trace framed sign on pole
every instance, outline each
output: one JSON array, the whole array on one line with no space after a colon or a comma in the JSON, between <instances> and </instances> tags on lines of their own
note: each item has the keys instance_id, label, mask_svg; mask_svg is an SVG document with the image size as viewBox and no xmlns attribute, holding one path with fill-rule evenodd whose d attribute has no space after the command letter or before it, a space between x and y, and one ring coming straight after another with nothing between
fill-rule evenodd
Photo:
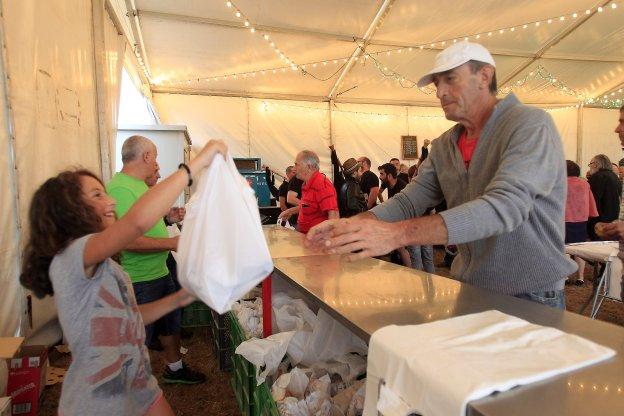
<instances>
[{"instance_id":1,"label":"framed sign on pole","mask_svg":"<svg viewBox=\"0 0 624 416\"><path fill-rule=\"evenodd\" d=\"M402 160L414 160L419 158L418 151L418 147L417 136L401 136L401 142Z\"/></svg>"}]
</instances>

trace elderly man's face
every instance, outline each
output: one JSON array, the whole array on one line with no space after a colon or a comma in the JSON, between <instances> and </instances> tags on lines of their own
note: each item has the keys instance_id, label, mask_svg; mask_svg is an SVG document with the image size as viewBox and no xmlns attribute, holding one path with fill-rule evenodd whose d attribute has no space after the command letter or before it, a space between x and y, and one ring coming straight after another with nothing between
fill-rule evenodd
<instances>
[{"instance_id":1,"label":"elderly man's face","mask_svg":"<svg viewBox=\"0 0 624 416\"><path fill-rule=\"evenodd\" d=\"M296 177L301 180L305 182L308 178L311 170L308 165L303 162L301 155L298 155L296 159L294 164L296 172Z\"/></svg>"},{"instance_id":2,"label":"elderly man's face","mask_svg":"<svg viewBox=\"0 0 624 416\"><path fill-rule=\"evenodd\" d=\"M483 72L486 68L485 67L473 74L469 64L464 64L449 71L433 75L433 81L437 90L437 96L445 113L446 118L453 121L469 120L471 115L475 113L475 106L482 101L480 98L489 94L486 81L484 86Z\"/></svg>"},{"instance_id":3,"label":"elderly man's face","mask_svg":"<svg viewBox=\"0 0 624 416\"><path fill-rule=\"evenodd\" d=\"M619 123L614 132L618 134L622 149L623 147L624 149L624 111L620 111L619 116Z\"/></svg>"},{"instance_id":4,"label":"elderly man's face","mask_svg":"<svg viewBox=\"0 0 624 416\"><path fill-rule=\"evenodd\" d=\"M589 169L589 173L593 175L594 174L598 171L598 165L595 159L591 159L591 160L588 165Z\"/></svg>"},{"instance_id":5,"label":"elderly man's face","mask_svg":"<svg viewBox=\"0 0 624 416\"><path fill-rule=\"evenodd\" d=\"M150 172L149 176L155 175L159 170L159 165L157 161L158 152L156 146L152 144L152 149L144 154L144 161L147 166L147 170Z\"/></svg>"}]
</instances>

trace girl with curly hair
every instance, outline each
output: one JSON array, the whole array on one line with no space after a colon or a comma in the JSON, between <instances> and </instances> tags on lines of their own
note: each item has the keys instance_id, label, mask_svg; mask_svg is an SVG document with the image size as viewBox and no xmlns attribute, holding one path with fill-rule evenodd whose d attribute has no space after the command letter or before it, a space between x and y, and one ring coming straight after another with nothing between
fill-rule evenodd
<instances>
[{"instance_id":1,"label":"girl with curly hair","mask_svg":"<svg viewBox=\"0 0 624 416\"><path fill-rule=\"evenodd\" d=\"M115 217L115 201L106 194L104 185L97 176L86 170L66 171L46 181L34 194L29 211L30 235L25 251L20 282L39 297L54 295L60 322L72 353L72 361L64 381L59 407L59 415L174 415L151 371L148 353L144 344L145 334L144 326L173 310L190 304L194 300L184 289L152 303L137 305L129 277L111 257L147 231L166 213L193 176L210 165L216 153L226 154L227 148L222 141L210 141L185 170L181 169L151 189L118 221Z\"/></svg>"}]
</instances>

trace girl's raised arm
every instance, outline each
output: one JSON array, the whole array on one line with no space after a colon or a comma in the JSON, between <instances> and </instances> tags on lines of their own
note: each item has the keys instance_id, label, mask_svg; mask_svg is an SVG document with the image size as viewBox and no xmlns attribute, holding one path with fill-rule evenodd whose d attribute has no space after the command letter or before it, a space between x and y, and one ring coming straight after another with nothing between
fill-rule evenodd
<instances>
[{"instance_id":1,"label":"girl's raised arm","mask_svg":"<svg viewBox=\"0 0 624 416\"><path fill-rule=\"evenodd\" d=\"M179 170L146 192L130 209L124 216L106 229L90 238L86 244L84 254L84 265L85 269L97 264L117 253L146 232L161 218L168 213L170 208L189 181L189 176L184 168ZM220 140L210 140L198 155L189 164L191 176L195 177L205 168L209 167L215 155L219 153L224 155L228 152L226 144Z\"/></svg>"}]
</instances>

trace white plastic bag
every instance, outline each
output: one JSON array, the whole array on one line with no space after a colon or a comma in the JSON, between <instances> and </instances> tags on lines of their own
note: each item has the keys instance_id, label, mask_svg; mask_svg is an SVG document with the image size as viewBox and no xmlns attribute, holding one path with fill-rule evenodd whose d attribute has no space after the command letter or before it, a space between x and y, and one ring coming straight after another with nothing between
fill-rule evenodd
<instances>
[{"instance_id":1,"label":"white plastic bag","mask_svg":"<svg viewBox=\"0 0 624 416\"><path fill-rule=\"evenodd\" d=\"M286 350L294 332L283 332L261 339L253 338L243 342L236 348L235 353L241 355L250 362L256 366L256 375L257 385L262 384L266 378L266 376L275 372L286 353ZM258 371L265 365L265 369L261 372Z\"/></svg>"},{"instance_id":2,"label":"white plastic bag","mask_svg":"<svg viewBox=\"0 0 624 416\"><path fill-rule=\"evenodd\" d=\"M197 189L186 207L186 214L178 248L178 264L180 284L220 314L229 310L234 303L271 273L273 265L263 233L257 204L254 192L246 181L237 171L232 158L228 156L227 161L220 155L216 155L211 165L199 178Z\"/></svg>"}]
</instances>

